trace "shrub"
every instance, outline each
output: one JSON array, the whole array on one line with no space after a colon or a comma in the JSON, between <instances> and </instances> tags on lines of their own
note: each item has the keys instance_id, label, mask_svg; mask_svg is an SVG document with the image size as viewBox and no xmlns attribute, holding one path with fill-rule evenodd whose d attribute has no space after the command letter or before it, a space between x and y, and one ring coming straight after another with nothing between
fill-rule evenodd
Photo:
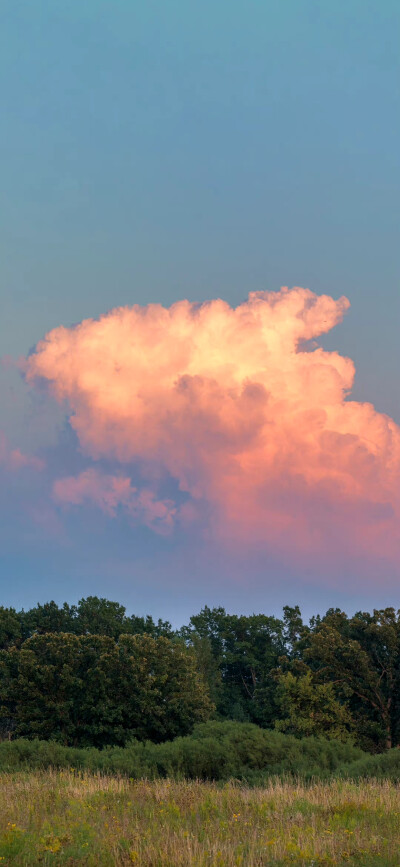
<instances>
[{"instance_id":1,"label":"shrub","mask_svg":"<svg viewBox=\"0 0 400 867\"><path fill-rule=\"evenodd\" d=\"M400 783L400 749L396 748L382 754L374 755L365 755L357 760L352 762L341 770L340 775L357 780L369 778L384 779L396 783Z\"/></svg>"},{"instance_id":2,"label":"shrub","mask_svg":"<svg viewBox=\"0 0 400 867\"><path fill-rule=\"evenodd\" d=\"M0 771L25 768L71 767L104 773L115 773L137 779L145 777L151 779L163 777L224 781L232 778L252 784L260 783L274 775L292 775L307 779L314 777L324 778L348 765L353 766L368 761L368 757L359 749L347 744L321 738L297 739L293 736L262 729L253 724L229 722L209 722L196 726L192 734L159 744L134 740L124 747L108 746L103 749L66 747L52 741L18 739L0 744Z\"/></svg>"}]
</instances>

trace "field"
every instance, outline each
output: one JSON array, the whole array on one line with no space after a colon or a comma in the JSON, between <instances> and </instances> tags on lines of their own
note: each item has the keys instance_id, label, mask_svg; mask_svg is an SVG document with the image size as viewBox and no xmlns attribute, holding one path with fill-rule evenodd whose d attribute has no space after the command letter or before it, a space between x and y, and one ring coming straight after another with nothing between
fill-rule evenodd
<instances>
[{"instance_id":1,"label":"field","mask_svg":"<svg viewBox=\"0 0 400 867\"><path fill-rule=\"evenodd\" d=\"M400 846L400 788L393 783L368 781L360 785L347 781L306 785L273 781L263 788L248 788L230 783L222 785L196 782L138 781L71 770L0 774L0 865L17 865L130 865L183 867L276 865L354 865L368 867L398 867Z\"/></svg>"}]
</instances>

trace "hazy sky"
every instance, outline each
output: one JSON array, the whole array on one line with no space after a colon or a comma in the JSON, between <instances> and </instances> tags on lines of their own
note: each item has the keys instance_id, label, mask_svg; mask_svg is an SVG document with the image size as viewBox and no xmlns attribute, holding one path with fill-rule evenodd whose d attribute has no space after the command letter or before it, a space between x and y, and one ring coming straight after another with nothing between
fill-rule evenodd
<instances>
[{"instance_id":1,"label":"hazy sky","mask_svg":"<svg viewBox=\"0 0 400 867\"><path fill-rule=\"evenodd\" d=\"M335 604L351 609L400 602L397 427L390 440L381 412L400 423L399 261L400 9L394 0L201 2L114 0L5 0L0 11L0 77L1 229L0 416L1 603L22 606L52 598L72 601L90 593L116 598L132 610L181 621L205 604L222 604L231 611L278 611L281 604L299 602L308 613ZM65 385L66 373L80 356L83 379L87 358L75 331L69 332L60 372L52 359L43 378L27 382L18 357L39 357L34 347L51 329L73 325L121 306L223 298L233 309L255 291L277 292L283 286L309 288L316 296L347 297L351 305L342 322L317 339L318 345L352 359L357 369L351 398L373 403L379 414L345 422L335 409L335 433L342 438L379 429L373 470L362 467L360 453L350 458L359 501L348 499L340 520L356 529L352 545L329 510L340 495L317 487L306 454L295 475L308 480L307 496L296 486L288 457L274 489L275 505L286 483L287 506L271 507L262 544L263 499L257 532L247 530L255 491L248 461L257 453L248 447L240 452L245 491L241 528L227 460L233 453L230 419L249 415L236 388L252 342L235 358L236 372L205 365L204 356L170 362L177 377L211 377L218 392L189 390L188 416L171 412L171 443L179 430L187 432L176 451L132 445L137 420L132 408L135 389L148 388L148 369L161 382L165 369L153 331L142 346L148 363L144 374L123 351L124 337L118 333L116 345L100 335L93 369L100 369L104 358L135 374L118 407L107 403L108 422L117 430L112 446L99 434L103 421L93 384ZM324 381L311 390L296 367L281 383L251 367L245 375L277 397L290 381L296 382L302 411L313 394L312 412L331 404ZM330 540L319 538L314 559L299 543L301 521L313 528L322 497ZM387 521L372 554L358 544L360 533L370 538L365 516L373 501ZM208 441L216 416L208 413L232 400L219 432L218 449ZM282 513L289 522L287 552L271 527ZM192 330L193 307L186 328L193 346L208 346L203 330ZM284 348L270 369L283 371L291 350ZM169 325L166 355L172 358L177 333ZM346 473L343 440L337 440L337 465ZM158 395L150 425L164 425ZM61 403L49 393L49 382L64 390ZM226 331L223 322L213 335L219 346ZM207 447L214 458L206 472L202 463ZM187 518L194 501L202 516L197 520ZM67 420L72 409L82 422L79 429ZM106 375L103 386L114 396L114 381ZM261 476L268 487L264 449ZM186 503L186 523L175 524ZM311 438L314 420L298 448ZM320 466L327 461L325 439ZM338 539L339 557L331 555Z\"/></svg>"}]
</instances>

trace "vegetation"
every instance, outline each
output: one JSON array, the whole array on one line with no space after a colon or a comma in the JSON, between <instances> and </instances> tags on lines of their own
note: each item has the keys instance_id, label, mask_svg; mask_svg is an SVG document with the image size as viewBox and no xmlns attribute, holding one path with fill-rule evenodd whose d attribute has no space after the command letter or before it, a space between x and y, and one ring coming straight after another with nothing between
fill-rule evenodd
<instances>
[{"instance_id":1,"label":"vegetation","mask_svg":"<svg viewBox=\"0 0 400 867\"><path fill-rule=\"evenodd\" d=\"M37 634L27 639L20 648L12 647L3 653L0 662L2 700L6 719L11 719L14 736L50 738L67 744L103 746L113 743L122 744L133 737L161 741L190 731L194 723L208 717L212 709L204 681L197 672L195 655L179 644L162 637L154 638L149 635L120 635L118 642L108 636L96 635L78 636L66 633Z\"/></svg>"},{"instance_id":2,"label":"vegetation","mask_svg":"<svg viewBox=\"0 0 400 867\"><path fill-rule=\"evenodd\" d=\"M158 743L189 733L197 723L209 719L251 723L300 737L315 736L352 743L373 754L397 745L400 740L400 613L391 608L349 616L336 608L304 625L299 608L284 607L282 619L262 614L247 616L230 615L222 608L204 609L179 630L173 630L170 623L148 617L128 616L122 604L90 596L74 606L52 602L23 611L0 607L0 737L51 739L68 746L123 746L133 739Z\"/></svg>"},{"instance_id":3,"label":"vegetation","mask_svg":"<svg viewBox=\"0 0 400 867\"><path fill-rule=\"evenodd\" d=\"M263 784L275 775L300 777L305 780L316 778L326 778L350 764L368 757L361 750L349 744L313 737L300 740L292 736L259 728L253 724L229 722L209 722L195 727L192 735L159 744L135 741L124 747L109 747L105 749L65 747L53 741L44 741L20 739L0 743L0 771L12 771L23 769L70 768L105 773L114 773L136 779L172 778L223 781L234 779L251 784Z\"/></svg>"},{"instance_id":4,"label":"vegetation","mask_svg":"<svg viewBox=\"0 0 400 867\"><path fill-rule=\"evenodd\" d=\"M138 865L146 867L248 867L296 865L300 867L343 865L350 867L397 867L400 844L400 790L386 783L368 782L361 787L347 781L305 785L271 780L266 787L249 789L229 783L219 787L211 783L159 781L132 781L116 777L98 776L71 770L5 774L0 775L0 863L7 866L85 865L95 867Z\"/></svg>"},{"instance_id":5,"label":"vegetation","mask_svg":"<svg viewBox=\"0 0 400 867\"><path fill-rule=\"evenodd\" d=\"M0 607L0 865L140 865L144 867L202 865L297 865L303 867L346 864L355 867L397 867L400 841L400 750L391 748L400 740L400 614L392 608L349 616L335 609L304 624L298 608L285 608L281 619L261 614L247 617L227 614L223 608L205 608L178 631L167 622L127 615L123 605L91 596L74 606L40 605L26 612Z\"/></svg>"}]
</instances>

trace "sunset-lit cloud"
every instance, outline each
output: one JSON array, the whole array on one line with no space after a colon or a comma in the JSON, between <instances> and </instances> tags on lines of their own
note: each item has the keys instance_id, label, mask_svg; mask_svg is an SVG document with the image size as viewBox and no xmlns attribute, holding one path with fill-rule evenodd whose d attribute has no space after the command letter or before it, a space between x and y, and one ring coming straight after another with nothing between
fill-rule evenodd
<instances>
[{"instance_id":1,"label":"sunset-lit cloud","mask_svg":"<svg viewBox=\"0 0 400 867\"><path fill-rule=\"evenodd\" d=\"M18 448L12 448L9 443L3 431L0 431L0 466L10 471L17 471L23 468L29 467L41 471L44 467L44 461L36 456L28 455L24 453Z\"/></svg>"},{"instance_id":2,"label":"sunset-lit cloud","mask_svg":"<svg viewBox=\"0 0 400 867\"><path fill-rule=\"evenodd\" d=\"M155 498L152 491L144 489L139 491L131 485L131 479L125 476L114 476L102 473L95 469L91 468L75 476L66 477L55 480L53 487L53 496L56 501L65 505L80 505L87 503L95 505L111 517L116 517L119 508L124 509L133 521L138 521L150 527L157 532L166 533L172 528L175 511L174 504L167 500L162 501Z\"/></svg>"},{"instance_id":3,"label":"sunset-lit cloud","mask_svg":"<svg viewBox=\"0 0 400 867\"><path fill-rule=\"evenodd\" d=\"M202 504L207 504L208 532L223 544L249 546L309 559L321 551L333 556L348 549L400 559L399 517L400 507L400 429L390 417L376 411L372 405L349 399L355 372L352 360L320 348L314 341L339 323L350 304L345 297L338 300L299 288L277 292L252 292L247 301L234 309L220 299L197 305L182 300L168 309L155 305L118 308L96 320L86 320L73 328L55 328L38 345L26 363L26 379L31 383L46 381L57 400L69 404L72 424L83 450L93 461L110 460L121 464L121 475L111 475L92 469L54 483L53 496L60 503L94 503L113 517L121 507L149 526L163 525L169 528L185 519L195 523ZM160 497L159 488L170 481L187 501L180 506ZM133 468L146 480L143 491L130 483Z\"/></svg>"}]
</instances>

